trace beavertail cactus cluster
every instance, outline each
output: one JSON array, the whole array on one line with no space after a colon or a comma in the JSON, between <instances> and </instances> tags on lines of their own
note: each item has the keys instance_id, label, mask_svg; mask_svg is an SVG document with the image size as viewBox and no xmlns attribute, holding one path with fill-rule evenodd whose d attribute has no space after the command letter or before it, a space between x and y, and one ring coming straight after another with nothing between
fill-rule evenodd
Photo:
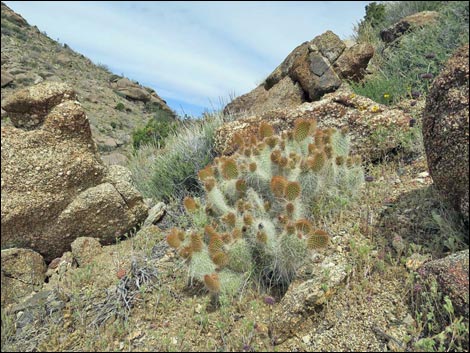
<instances>
[{"instance_id":1,"label":"beavertail cactus cluster","mask_svg":"<svg viewBox=\"0 0 470 353\"><path fill-rule=\"evenodd\" d=\"M314 226L319 223L314 211L326 200L352 197L364 180L360 157L349 157L349 140L345 131L316 129L315 120L299 120L295 122L294 130L276 135L273 127L266 123L260 123L258 135L245 140L238 135L236 139L237 150L232 156L216 158L213 163L200 171L198 175L206 190L205 206L193 198L186 198L184 204L188 213L192 214L198 228L185 231L174 227L167 236L168 244L177 250L180 256L188 260L190 277L203 281L211 293L234 294L251 276L268 282L272 285L285 285L291 282L297 270L308 257L309 252L326 247L329 241L328 233Z\"/></svg>"}]
</instances>

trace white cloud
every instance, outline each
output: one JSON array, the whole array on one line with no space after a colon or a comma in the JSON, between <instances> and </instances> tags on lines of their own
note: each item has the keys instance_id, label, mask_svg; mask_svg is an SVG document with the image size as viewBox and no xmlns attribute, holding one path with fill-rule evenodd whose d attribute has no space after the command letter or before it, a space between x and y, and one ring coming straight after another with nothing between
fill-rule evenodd
<instances>
[{"instance_id":1,"label":"white cloud","mask_svg":"<svg viewBox=\"0 0 470 353\"><path fill-rule=\"evenodd\" d=\"M58 38L94 61L102 63L133 79L150 84L162 98L170 98L197 105L207 106L209 100L216 101L221 97L227 97L231 93L242 94L252 89L265 77L298 45L330 29L342 37L352 32L352 27L364 14L364 8L367 2L33 2L27 1L17 2L7 1L7 5L25 17L30 24L38 26L54 39Z\"/></svg>"}]
</instances>

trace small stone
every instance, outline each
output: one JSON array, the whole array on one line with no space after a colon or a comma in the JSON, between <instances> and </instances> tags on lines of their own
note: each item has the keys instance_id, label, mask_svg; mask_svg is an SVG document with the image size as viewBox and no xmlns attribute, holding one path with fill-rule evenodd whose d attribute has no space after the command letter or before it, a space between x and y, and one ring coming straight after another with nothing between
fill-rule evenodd
<instances>
[{"instance_id":1,"label":"small stone","mask_svg":"<svg viewBox=\"0 0 470 353\"><path fill-rule=\"evenodd\" d=\"M409 326L414 326L415 322L415 321L412 316L408 313L406 317L403 319L403 323Z\"/></svg>"},{"instance_id":2,"label":"small stone","mask_svg":"<svg viewBox=\"0 0 470 353\"><path fill-rule=\"evenodd\" d=\"M306 344L310 343L311 337L310 335L307 335L302 337L302 341Z\"/></svg>"}]
</instances>

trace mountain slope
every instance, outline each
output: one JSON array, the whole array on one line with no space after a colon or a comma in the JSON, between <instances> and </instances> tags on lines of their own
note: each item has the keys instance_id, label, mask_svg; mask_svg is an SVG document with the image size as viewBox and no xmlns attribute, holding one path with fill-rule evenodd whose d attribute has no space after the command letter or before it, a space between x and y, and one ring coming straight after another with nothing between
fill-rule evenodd
<instances>
[{"instance_id":1,"label":"mountain slope","mask_svg":"<svg viewBox=\"0 0 470 353\"><path fill-rule=\"evenodd\" d=\"M59 81L68 83L77 91L78 97L86 112L91 124L93 136L103 156L112 155L110 159L124 159L117 152L126 154L130 149L132 131L139 127L143 127L151 118L175 118L175 114L157 94L150 88L144 87L128 79L111 73L105 65L100 64L96 65L89 59L73 50L66 44L62 45L49 37L35 26L30 26L25 19L2 3L1 8L1 49L2 101L14 91L42 81ZM2 125L9 123L2 109Z\"/></svg>"}]
</instances>

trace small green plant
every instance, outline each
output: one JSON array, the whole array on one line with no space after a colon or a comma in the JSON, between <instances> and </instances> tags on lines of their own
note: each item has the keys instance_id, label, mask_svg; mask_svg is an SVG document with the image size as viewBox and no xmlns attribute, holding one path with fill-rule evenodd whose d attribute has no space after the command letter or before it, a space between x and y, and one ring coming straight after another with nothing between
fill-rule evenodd
<instances>
[{"instance_id":1,"label":"small green plant","mask_svg":"<svg viewBox=\"0 0 470 353\"><path fill-rule=\"evenodd\" d=\"M178 125L178 121L177 120L167 116L159 116L161 117L156 117L148 121L148 122L144 128L137 129L133 132L132 136L133 144L134 149L139 149L141 145L152 143L164 147L165 143L165 139L173 132L175 131Z\"/></svg>"},{"instance_id":2,"label":"small green plant","mask_svg":"<svg viewBox=\"0 0 470 353\"><path fill-rule=\"evenodd\" d=\"M125 105L121 102L120 102L116 104L115 109L119 111L124 111L125 109Z\"/></svg>"},{"instance_id":3,"label":"small green plant","mask_svg":"<svg viewBox=\"0 0 470 353\"><path fill-rule=\"evenodd\" d=\"M235 139L238 149L232 156L216 158L212 164L199 171L198 175L205 188L206 204L187 196L184 202L185 210L193 216L195 228L185 231L173 227L167 236L168 244L177 250L180 256L188 261L190 278L202 281L213 295L235 295L246 281L253 277L270 286L286 287L293 279L298 268L304 263L310 252L326 247L329 241L328 233L314 226L320 220L315 211L318 205L340 196L353 198L364 179L360 158L349 156L349 138L345 132L333 129L317 130L315 121L299 119L295 123L295 128L276 137L274 128L265 122L261 123L258 134L247 139L237 135Z\"/></svg>"},{"instance_id":4,"label":"small green plant","mask_svg":"<svg viewBox=\"0 0 470 353\"><path fill-rule=\"evenodd\" d=\"M469 339L469 329L468 320L461 316L456 316L452 302L449 297L442 294L436 281L432 276L424 279L417 273L413 272L410 276L411 294L411 307L415 310L416 324L415 331L412 336L418 337L413 344L413 348L430 352L453 351L468 351Z\"/></svg>"}]
</instances>

